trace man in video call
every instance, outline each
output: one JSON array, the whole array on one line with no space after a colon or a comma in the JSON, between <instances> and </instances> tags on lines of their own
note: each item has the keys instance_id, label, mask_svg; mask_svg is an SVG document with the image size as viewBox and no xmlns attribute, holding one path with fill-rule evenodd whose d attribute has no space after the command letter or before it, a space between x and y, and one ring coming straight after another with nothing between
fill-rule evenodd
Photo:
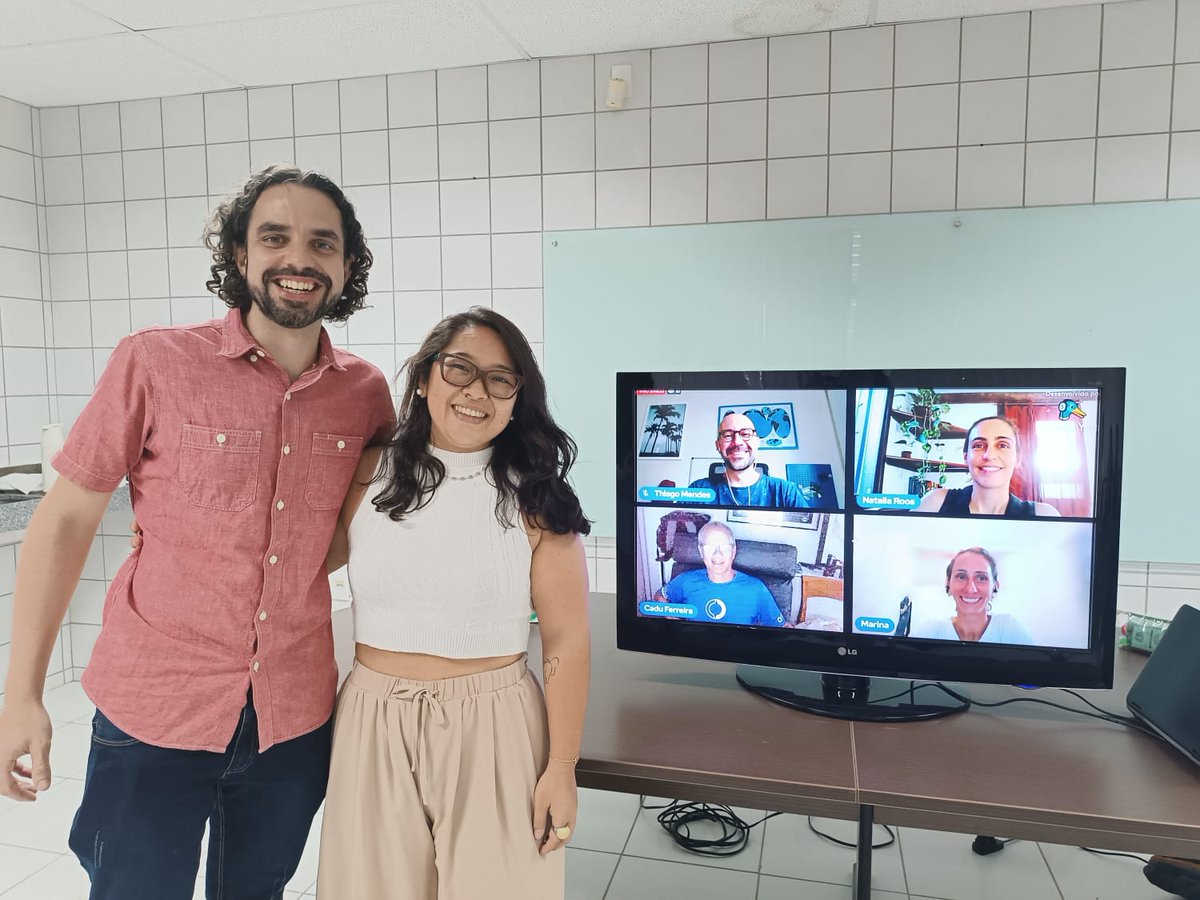
<instances>
[{"instance_id":1,"label":"man in video call","mask_svg":"<svg viewBox=\"0 0 1200 900\"><path fill-rule=\"evenodd\" d=\"M741 625L782 626L786 623L773 596L761 580L733 568L736 551L736 542L729 528L720 522L710 522L701 528L697 536L699 551L705 567L680 574L662 587L655 597L657 601L693 605L697 611L696 620Z\"/></svg>"},{"instance_id":2,"label":"man in video call","mask_svg":"<svg viewBox=\"0 0 1200 900\"><path fill-rule=\"evenodd\" d=\"M756 457L760 439L752 422L743 414L732 412L722 418L718 427L715 446L725 465L724 476L700 478L691 484L691 488L712 488L716 493L715 504L751 507L786 508L806 508L810 506L797 484L784 479L764 474L757 468Z\"/></svg>"}]
</instances>

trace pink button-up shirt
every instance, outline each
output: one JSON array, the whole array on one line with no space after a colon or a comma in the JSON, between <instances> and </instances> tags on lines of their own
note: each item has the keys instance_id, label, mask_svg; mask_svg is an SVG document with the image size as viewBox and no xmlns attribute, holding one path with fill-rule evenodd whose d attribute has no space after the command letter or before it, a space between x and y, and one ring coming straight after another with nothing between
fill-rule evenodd
<instances>
[{"instance_id":1,"label":"pink button-up shirt","mask_svg":"<svg viewBox=\"0 0 1200 900\"><path fill-rule=\"evenodd\" d=\"M324 561L342 501L364 446L386 440L393 420L388 380L371 364L333 347L322 329L316 365L294 381L256 345L236 309L223 319L190 326L149 328L122 339L53 466L66 478L93 491L111 492L128 472L134 511L143 531L143 545L123 563L106 596L101 630L81 683L90 698L120 729L153 746L222 752L230 741L251 686L258 720L260 750L316 729L331 716L337 677L332 640L330 591Z\"/></svg>"}]
</instances>

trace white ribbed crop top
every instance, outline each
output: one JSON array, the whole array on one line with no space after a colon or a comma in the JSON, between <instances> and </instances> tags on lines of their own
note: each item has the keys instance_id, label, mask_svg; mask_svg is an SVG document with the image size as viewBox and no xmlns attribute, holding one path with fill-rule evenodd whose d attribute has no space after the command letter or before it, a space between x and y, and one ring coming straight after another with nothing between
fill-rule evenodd
<instances>
[{"instance_id":1,"label":"white ribbed crop top","mask_svg":"<svg viewBox=\"0 0 1200 900\"><path fill-rule=\"evenodd\" d=\"M446 475L429 504L396 522L373 506L370 499L379 492L378 482L370 485L349 526L349 574L356 641L384 650L430 654L453 658L474 658L507 655L526 651L529 639L531 604L530 580L531 546L520 515L514 516L515 527L504 528L495 516L497 493L488 468L492 448L474 453L455 453L431 447L429 451L445 464Z\"/></svg>"}]
</instances>

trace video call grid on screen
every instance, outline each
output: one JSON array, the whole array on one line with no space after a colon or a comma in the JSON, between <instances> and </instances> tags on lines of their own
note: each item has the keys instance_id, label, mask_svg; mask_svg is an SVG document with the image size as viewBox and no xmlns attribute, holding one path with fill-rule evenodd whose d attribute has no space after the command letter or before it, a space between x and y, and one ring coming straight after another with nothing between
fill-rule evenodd
<instances>
[{"instance_id":1,"label":"video call grid on screen","mask_svg":"<svg viewBox=\"0 0 1200 900\"><path fill-rule=\"evenodd\" d=\"M889 637L915 642L932 641L1088 649L1091 629L1097 438L1101 402L1097 388L883 387L868 385L836 389L659 389L638 391L635 403L638 615L719 625Z\"/></svg>"}]
</instances>

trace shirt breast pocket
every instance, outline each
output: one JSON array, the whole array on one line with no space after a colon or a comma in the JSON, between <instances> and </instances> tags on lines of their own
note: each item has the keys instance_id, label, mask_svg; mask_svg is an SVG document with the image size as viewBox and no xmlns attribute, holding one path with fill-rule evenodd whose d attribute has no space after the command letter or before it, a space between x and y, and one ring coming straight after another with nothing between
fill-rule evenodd
<instances>
[{"instance_id":1,"label":"shirt breast pocket","mask_svg":"<svg viewBox=\"0 0 1200 900\"><path fill-rule=\"evenodd\" d=\"M305 499L310 508L318 510L340 509L361 454L364 438L357 436L313 433L311 458L305 492Z\"/></svg>"},{"instance_id":2,"label":"shirt breast pocket","mask_svg":"<svg viewBox=\"0 0 1200 900\"><path fill-rule=\"evenodd\" d=\"M193 505L213 510L236 512L246 509L256 498L259 474L261 431L234 430L184 424L182 430L178 476L182 489Z\"/></svg>"}]
</instances>

